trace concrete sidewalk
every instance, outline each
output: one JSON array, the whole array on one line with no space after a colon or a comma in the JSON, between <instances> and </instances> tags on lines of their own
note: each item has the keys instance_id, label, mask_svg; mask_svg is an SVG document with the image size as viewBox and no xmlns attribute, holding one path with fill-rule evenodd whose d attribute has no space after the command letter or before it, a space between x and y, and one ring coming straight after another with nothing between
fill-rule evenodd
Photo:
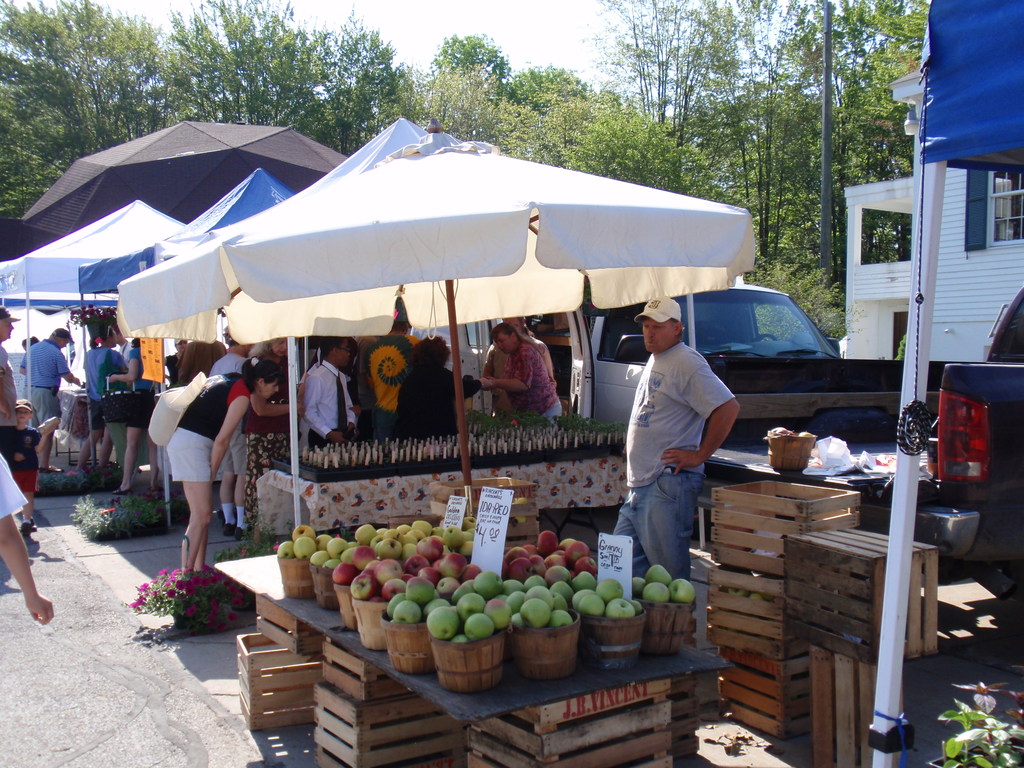
<instances>
[{"instance_id":1,"label":"concrete sidewalk","mask_svg":"<svg viewBox=\"0 0 1024 768\"><path fill-rule=\"evenodd\" d=\"M135 600L137 586L180 562L181 527L165 535L100 543L86 541L69 520L76 497L38 498L40 529L29 544L38 583L55 604L57 615L50 627L38 628L28 621L19 595L0 584L0 613L5 631L0 634L0 653L6 671L0 678L0 740L4 745L5 764L20 766L297 766L314 766L312 725L250 734L239 713L235 634L255 631L254 622L213 636L187 637L170 629L170 620L134 614L124 604ZM958 694L951 682L1020 682L1009 666L1022 661L1024 626L1021 603L999 603L973 585L942 588L939 625L944 628L941 655L905 664L906 713L918 730L918 750L910 754L908 766L923 766L937 755L946 729L934 720ZM741 766L806 768L811 765L809 736L781 742L718 718L713 680L701 686L706 701L699 756L676 762L678 766ZM706 559L700 559L695 568L699 605L706 606ZM209 563L217 550L236 544L217 531L212 529ZM595 538L590 529L567 529L565 533L583 539ZM748 742L738 755L727 754L727 744ZM602 530L609 530L605 520L596 521Z\"/></svg>"}]
</instances>

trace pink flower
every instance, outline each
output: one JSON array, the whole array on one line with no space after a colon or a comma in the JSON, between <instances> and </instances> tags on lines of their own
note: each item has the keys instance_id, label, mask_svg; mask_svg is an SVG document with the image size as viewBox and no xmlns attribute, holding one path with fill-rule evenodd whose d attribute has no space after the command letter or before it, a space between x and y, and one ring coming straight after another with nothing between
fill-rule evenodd
<instances>
[{"instance_id":1,"label":"pink flower","mask_svg":"<svg viewBox=\"0 0 1024 768\"><path fill-rule=\"evenodd\" d=\"M168 589L166 592L166 596L169 598L173 598L177 596L177 591L173 589Z\"/></svg>"},{"instance_id":2,"label":"pink flower","mask_svg":"<svg viewBox=\"0 0 1024 768\"><path fill-rule=\"evenodd\" d=\"M192 603L185 611L185 615L190 617L194 615L197 611L197 606Z\"/></svg>"},{"instance_id":3,"label":"pink flower","mask_svg":"<svg viewBox=\"0 0 1024 768\"><path fill-rule=\"evenodd\" d=\"M227 617L228 621L235 621L237 618L237 614L233 613L229 613Z\"/></svg>"}]
</instances>

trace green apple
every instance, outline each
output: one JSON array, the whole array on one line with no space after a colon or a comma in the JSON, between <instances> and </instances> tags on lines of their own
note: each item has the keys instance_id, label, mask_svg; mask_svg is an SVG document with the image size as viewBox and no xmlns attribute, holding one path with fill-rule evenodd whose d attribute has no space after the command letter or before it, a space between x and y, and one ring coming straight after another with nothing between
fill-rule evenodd
<instances>
[{"instance_id":1,"label":"green apple","mask_svg":"<svg viewBox=\"0 0 1024 768\"><path fill-rule=\"evenodd\" d=\"M596 592L592 589L586 589L575 592L570 604L572 608L578 611L580 601L585 597L589 595L596 595ZM603 606L602 608L602 614L603 612Z\"/></svg>"},{"instance_id":2,"label":"green apple","mask_svg":"<svg viewBox=\"0 0 1024 768\"><path fill-rule=\"evenodd\" d=\"M441 607L451 607L451 604L443 598L438 597L428 603L422 607L423 616L426 617L435 609Z\"/></svg>"},{"instance_id":3,"label":"green apple","mask_svg":"<svg viewBox=\"0 0 1024 768\"><path fill-rule=\"evenodd\" d=\"M531 599L542 599L550 610L553 606L554 599L551 591L546 587L540 586L536 586L527 590L526 594L527 602Z\"/></svg>"},{"instance_id":4,"label":"green apple","mask_svg":"<svg viewBox=\"0 0 1024 768\"><path fill-rule=\"evenodd\" d=\"M642 596L643 590L647 583L643 577L634 576L631 580L632 589L631 590L633 598L638 598Z\"/></svg>"},{"instance_id":5,"label":"green apple","mask_svg":"<svg viewBox=\"0 0 1024 768\"><path fill-rule=\"evenodd\" d=\"M305 536L301 536L293 542L293 547L294 555L297 559L308 560L317 550L317 545L314 539Z\"/></svg>"},{"instance_id":6,"label":"green apple","mask_svg":"<svg viewBox=\"0 0 1024 768\"><path fill-rule=\"evenodd\" d=\"M606 607L605 602L596 592L592 592L584 594L575 607L578 612L584 615L595 616L604 616Z\"/></svg>"},{"instance_id":7,"label":"green apple","mask_svg":"<svg viewBox=\"0 0 1024 768\"><path fill-rule=\"evenodd\" d=\"M532 574L523 582L525 590L528 590L533 587L538 586L546 587L547 583L543 576Z\"/></svg>"},{"instance_id":8,"label":"green apple","mask_svg":"<svg viewBox=\"0 0 1024 768\"><path fill-rule=\"evenodd\" d=\"M561 581L558 581L549 588L553 595L559 595L567 601L571 601L574 594L575 594L573 589L569 583Z\"/></svg>"},{"instance_id":9,"label":"green apple","mask_svg":"<svg viewBox=\"0 0 1024 768\"><path fill-rule=\"evenodd\" d=\"M331 558L339 558L342 552L346 549L347 543L345 540L339 537L334 537L327 542L326 551L330 554Z\"/></svg>"},{"instance_id":10,"label":"green apple","mask_svg":"<svg viewBox=\"0 0 1024 768\"><path fill-rule=\"evenodd\" d=\"M456 605L462 597L468 594L476 594L473 585L472 580L468 580L460 585L451 596L451 602Z\"/></svg>"},{"instance_id":11,"label":"green apple","mask_svg":"<svg viewBox=\"0 0 1024 768\"><path fill-rule=\"evenodd\" d=\"M518 591L505 596L505 601L510 608L513 614L518 613L526 599L526 593L522 591Z\"/></svg>"},{"instance_id":12,"label":"green apple","mask_svg":"<svg viewBox=\"0 0 1024 768\"><path fill-rule=\"evenodd\" d=\"M528 597L521 608L519 613L523 618L525 626L536 628L545 627L551 619L551 605L542 599L537 597Z\"/></svg>"},{"instance_id":13,"label":"green apple","mask_svg":"<svg viewBox=\"0 0 1024 768\"><path fill-rule=\"evenodd\" d=\"M642 594L642 599L657 602L668 602L670 598L670 590L667 584L656 581L645 584Z\"/></svg>"},{"instance_id":14,"label":"green apple","mask_svg":"<svg viewBox=\"0 0 1024 768\"><path fill-rule=\"evenodd\" d=\"M405 624L412 624L420 622L423 617L422 609L416 602L406 599L397 604L391 617L394 622Z\"/></svg>"},{"instance_id":15,"label":"green apple","mask_svg":"<svg viewBox=\"0 0 1024 768\"><path fill-rule=\"evenodd\" d=\"M669 585L670 597L672 602L683 603L693 603L696 597L696 592L691 582L685 579L680 578L672 581Z\"/></svg>"},{"instance_id":16,"label":"green apple","mask_svg":"<svg viewBox=\"0 0 1024 768\"><path fill-rule=\"evenodd\" d=\"M397 593L389 601L385 612L389 618L394 618L394 612L399 604L408 600L408 599L404 593Z\"/></svg>"},{"instance_id":17,"label":"green apple","mask_svg":"<svg viewBox=\"0 0 1024 768\"><path fill-rule=\"evenodd\" d=\"M452 606L437 607L428 614L426 623L428 630L432 637L442 640L451 640L458 634L461 624L459 614L456 608Z\"/></svg>"},{"instance_id":18,"label":"green apple","mask_svg":"<svg viewBox=\"0 0 1024 768\"><path fill-rule=\"evenodd\" d=\"M464 623L470 615L483 612L487 601L480 595L476 593L470 593L462 596L457 602L456 606L459 616Z\"/></svg>"},{"instance_id":19,"label":"green apple","mask_svg":"<svg viewBox=\"0 0 1024 768\"><path fill-rule=\"evenodd\" d=\"M451 642L456 643L466 643L471 642L469 638L465 633L460 633L451 638Z\"/></svg>"},{"instance_id":20,"label":"green apple","mask_svg":"<svg viewBox=\"0 0 1024 768\"><path fill-rule=\"evenodd\" d=\"M512 614L512 610L506 601L499 598L493 598L486 603L484 610L484 614L488 616L493 622L495 630L503 630L507 628L510 622Z\"/></svg>"},{"instance_id":21,"label":"green apple","mask_svg":"<svg viewBox=\"0 0 1024 768\"><path fill-rule=\"evenodd\" d=\"M604 579L598 583L595 589L596 593L607 603L614 599L621 599L623 596L623 589L620 583L613 579Z\"/></svg>"},{"instance_id":22,"label":"green apple","mask_svg":"<svg viewBox=\"0 0 1024 768\"><path fill-rule=\"evenodd\" d=\"M515 612L511 618L510 625L515 628L524 627L525 625L521 613Z\"/></svg>"},{"instance_id":23,"label":"green apple","mask_svg":"<svg viewBox=\"0 0 1024 768\"><path fill-rule=\"evenodd\" d=\"M327 550L327 544L331 541L332 537L328 534L321 534L315 537L316 543L317 541L318 550L325 551Z\"/></svg>"},{"instance_id":24,"label":"green apple","mask_svg":"<svg viewBox=\"0 0 1024 768\"><path fill-rule=\"evenodd\" d=\"M311 565L318 567L323 567L326 562L330 559L330 554L325 550L321 549L313 553L309 558Z\"/></svg>"},{"instance_id":25,"label":"green apple","mask_svg":"<svg viewBox=\"0 0 1024 768\"><path fill-rule=\"evenodd\" d=\"M525 587L523 583L514 579L508 579L503 582L502 589L504 594L508 595L514 592L525 592Z\"/></svg>"},{"instance_id":26,"label":"green apple","mask_svg":"<svg viewBox=\"0 0 1024 768\"><path fill-rule=\"evenodd\" d=\"M552 628L567 626L571 625L574 621L572 616L566 610L555 610L552 613L548 626Z\"/></svg>"},{"instance_id":27,"label":"green apple","mask_svg":"<svg viewBox=\"0 0 1024 768\"><path fill-rule=\"evenodd\" d=\"M503 584L499 574L491 571L483 571L473 578L473 588L476 593L482 596L486 600L490 600L503 592Z\"/></svg>"},{"instance_id":28,"label":"green apple","mask_svg":"<svg viewBox=\"0 0 1024 768\"><path fill-rule=\"evenodd\" d=\"M588 571L582 571L573 577L571 584L574 591L578 592L582 590L591 590L595 589L597 582L596 577Z\"/></svg>"},{"instance_id":29,"label":"green apple","mask_svg":"<svg viewBox=\"0 0 1024 768\"><path fill-rule=\"evenodd\" d=\"M474 613L465 619L464 631L467 638L472 641L488 638L494 634L496 628L492 619L484 613Z\"/></svg>"},{"instance_id":30,"label":"green apple","mask_svg":"<svg viewBox=\"0 0 1024 768\"><path fill-rule=\"evenodd\" d=\"M284 559L295 559L294 550L294 546L293 542L289 540L290 541L285 541L280 544L277 550L277 557Z\"/></svg>"},{"instance_id":31,"label":"green apple","mask_svg":"<svg viewBox=\"0 0 1024 768\"><path fill-rule=\"evenodd\" d=\"M567 611L569 607L568 601L559 593L553 593L552 611L558 610Z\"/></svg>"},{"instance_id":32,"label":"green apple","mask_svg":"<svg viewBox=\"0 0 1024 768\"><path fill-rule=\"evenodd\" d=\"M636 612L632 604L628 601L622 598L614 598L606 604L604 615L609 618L629 618L635 616Z\"/></svg>"}]
</instances>

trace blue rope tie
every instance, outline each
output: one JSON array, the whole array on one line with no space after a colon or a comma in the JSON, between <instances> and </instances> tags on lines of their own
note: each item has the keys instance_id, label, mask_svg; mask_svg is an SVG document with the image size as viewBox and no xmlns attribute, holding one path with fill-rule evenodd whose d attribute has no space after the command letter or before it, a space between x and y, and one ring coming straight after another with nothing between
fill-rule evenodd
<instances>
[{"instance_id":1,"label":"blue rope tie","mask_svg":"<svg viewBox=\"0 0 1024 768\"><path fill-rule=\"evenodd\" d=\"M905 717L905 713L901 713L895 718L887 715L875 709L874 715L888 721L895 723L900 737L901 750L899 764L899 768L906 768L907 758L907 753L906 738L904 729L904 725L909 724Z\"/></svg>"}]
</instances>

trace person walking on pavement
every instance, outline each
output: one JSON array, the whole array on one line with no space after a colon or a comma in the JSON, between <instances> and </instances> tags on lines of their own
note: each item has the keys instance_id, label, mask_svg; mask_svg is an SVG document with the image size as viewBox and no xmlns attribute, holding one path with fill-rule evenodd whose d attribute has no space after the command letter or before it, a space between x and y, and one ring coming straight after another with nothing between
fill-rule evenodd
<instances>
[{"instance_id":1,"label":"person walking on pavement","mask_svg":"<svg viewBox=\"0 0 1024 768\"><path fill-rule=\"evenodd\" d=\"M629 535L633 540L633 574L643 576L652 564L662 564L674 578L690 578L689 546L697 500L703 486L703 464L726 439L739 413L739 404L731 392L712 370L703 356L682 342L681 306L669 296L650 299L635 320L642 324L645 347L651 354L638 383L627 432L627 495L614 529L616 535Z\"/></svg>"},{"instance_id":2,"label":"person walking on pavement","mask_svg":"<svg viewBox=\"0 0 1024 768\"><path fill-rule=\"evenodd\" d=\"M19 489L26 498L26 502L22 510L20 530L22 536L28 536L38 529L34 521L34 496L38 481L39 460L37 450L42 438L41 433L30 425L33 415L32 403L25 399L19 399L16 405L17 424L14 430L0 432L0 454L6 462Z\"/></svg>"},{"instance_id":3,"label":"person walking on pavement","mask_svg":"<svg viewBox=\"0 0 1024 768\"><path fill-rule=\"evenodd\" d=\"M305 381L304 396L305 419L309 423L308 442L310 448L318 448L334 443L344 443L354 439L357 419L348 387L348 377L340 371L348 365L351 353L347 340L340 337L327 337L320 345L321 364L309 373Z\"/></svg>"},{"instance_id":4,"label":"person walking on pavement","mask_svg":"<svg viewBox=\"0 0 1024 768\"><path fill-rule=\"evenodd\" d=\"M81 387L82 382L71 372L62 350L72 342L71 333L65 328L56 328L48 338L28 348L20 366L20 372L24 375L30 371L31 387L30 398L34 411L32 426L37 427L54 417L60 417L61 412L58 394L61 379ZM40 463L41 471L55 471L49 464L53 441L52 432L43 436L39 448Z\"/></svg>"},{"instance_id":5,"label":"person walking on pavement","mask_svg":"<svg viewBox=\"0 0 1024 768\"><path fill-rule=\"evenodd\" d=\"M244 520L245 510L244 502L246 462L246 439L240 423L233 435L223 461L219 494L223 527L221 532L226 536L233 536L241 530L237 528L238 521ZM236 342L230 335L229 329L224 331L224 342L227 347L227 353L213 364L210 371L210 376L241 372L242 366L248 357L251 345L243 345Z\"/></svg>"},{"instance_id":6,"label":"person walking on pavement","mask_svg":"<svg viewBox=\"0 0 1024 768\"><path fill-rule=\"evenodd\" d=\"M25 506L26 499L19 489L6 462L0 457L0 555L21 589L26 607L34 619L44 625L50 622L55 614L52 602L38 592L31 569L31 565L25 543L15 524L13 514Z\"/></svg>"},{"instance_id":7,"label":"person walking on pavement","mask_svg":"<svg viewBox=\"0 0 1024 768\"><path fill-rule=\"evenodd\" d=\"M0 307L0 432L14 431L17 423L15 408L17 397L17 389L7 351L3 347L1 343L10 339L13 331L13 323L18 322L18 318L13 318L6 307Z\"/></svg>"}]
</instances>

